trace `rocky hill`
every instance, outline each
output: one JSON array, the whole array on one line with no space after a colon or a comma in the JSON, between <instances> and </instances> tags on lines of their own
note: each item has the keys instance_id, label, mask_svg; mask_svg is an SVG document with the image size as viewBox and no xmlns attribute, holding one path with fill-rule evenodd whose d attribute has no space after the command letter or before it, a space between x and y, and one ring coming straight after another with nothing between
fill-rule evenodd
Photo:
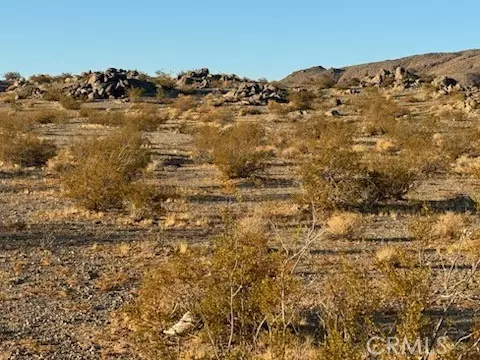
<instances>
[{"instance_id":1,"label":"rocky hill","mask_svg":"<svg viewBox=\"0 0 480 360\"><path fill-rule=\"evenodd\" d=\"M398 67L404 68L414 73L420 74L425 76L429 75L434 77L445 76L450 77L458 81L461 85L465 86L480 85L480 50L468 50L464 51L449 53L433 53L420 55L416 55L398 59L357 65L336 69L326 69L320 66L294 72L280 82L285 86L294 87L311 85L321 82L326 82L330 81L339 82L347 82L353 79L361 79L366 76L375 76L383 70L393 71Z\"/></svg>"}]
</instances>

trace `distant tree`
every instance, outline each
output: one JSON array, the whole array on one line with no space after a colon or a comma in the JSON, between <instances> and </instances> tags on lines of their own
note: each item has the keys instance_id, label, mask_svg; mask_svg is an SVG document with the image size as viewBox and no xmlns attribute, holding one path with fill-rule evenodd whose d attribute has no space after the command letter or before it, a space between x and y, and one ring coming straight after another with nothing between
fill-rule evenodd
<instances>
[{"instance_id":1,"label":"distant tree","mask_svg":"<svg viewBox=\"0 0 480 360\"><path fill-rule=\"evenodd\" d=\"M4 74L4 76L5 80L9 81L13 81L18 80L22 77L20 73L18 72L8 72Z\"/></svg>"}]
</instances>

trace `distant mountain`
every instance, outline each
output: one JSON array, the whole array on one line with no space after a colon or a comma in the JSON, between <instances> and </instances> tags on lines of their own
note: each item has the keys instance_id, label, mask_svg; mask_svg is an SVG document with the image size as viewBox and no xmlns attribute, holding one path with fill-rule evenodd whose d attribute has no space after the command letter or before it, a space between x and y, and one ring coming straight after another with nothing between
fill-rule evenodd
<instances>
[{"instance_id":1,"label":"distant mountain","mask_svg":"<svg viewBox=\"0 0 480 360\"><path fill-rule=\"evenodd\" d=\"M326 69L320 66L294 72L279 82L285 86L293 87L300 86L305 86L328 80L336 82L345 82L355 78L362 79L367 75L374 76L382 69L393 71L399 66L412 71L420 75L447 76L453 78L465 86L476 85L480 85L480 50L467 50L463 51L448 53L432 53L420 55L416 55L393 60L389 60L345 67L337 69Z\"/></svg>"}]
</instances>

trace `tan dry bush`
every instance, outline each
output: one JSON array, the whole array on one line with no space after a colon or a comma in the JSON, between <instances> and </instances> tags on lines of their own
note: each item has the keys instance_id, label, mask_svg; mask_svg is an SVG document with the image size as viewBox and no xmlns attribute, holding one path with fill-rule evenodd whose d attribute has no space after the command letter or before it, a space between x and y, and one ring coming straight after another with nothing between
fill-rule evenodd
<instances>
[{"instance_id":1,"label":"tan dry bush","mask_svg":"<svg viewBox=\"0 0 480 360\"><path fill-rule=\"evenodd\" d=\"M134 102L138 102L144 94L144 89L140 88L132 87L127 90L127 96L130 101Z\"/></svg>"},{"instance_id":2,"label":"tan dry bush","mask_svg":"<svg viewBox=\"0 0 480 360\"><path fill-rule=\"evenodd\" d=\"M393 137L400 127L396 119L408 114L407 110L403 108L394 101L386 98L380 92L375 90L371 90L363 95L356 98L355 105L359 106L362 110L362 114L368 126L365 130L370 135L380 135L387 134Z\"/></svg>"},{"instance_id":3,"label":"tan dry bush","mask_svg":"<svg viewBox=\"0 0 480 360\"><path fill-rule=\"evenodd\" d=\"M263 148L265 135L264 129L261 125L247 122L240 122L221 130L211 126L201 128L195 135L195 143L199 151L210 156L214 164L218 166L225 176L229 178L243 178L251 176L265 167L265 160L271 156L270 152Z\"/></svg>"},{"instance_id":4,"label":"tan dry bush","mask_svg":"<svg viewBox=\"0 0 480 360\"><path fill-rule=\"evenodd\" d=\"M398 146L394 141L386 139L378 139L375 146L376 151L384 153L393 153L399 150Z\"/></svg>"},{"instance_id":5,"label":"tan dry bush","mask_svg":"<svg viewBox=\"0 0 480 360\"><path fill-rule=\"evenodd\" d=\"M186 111L194 109L198 106L198 102L196 98L195 97L190 95L186 96L185 95L181 95L172 103L173 107L182 112L186 112Z\"/></svg>"},{"instance_id":6,"label":"tan dry bush","mask_svg":"<svg viewBox=\"0 0 480 360\"><path fill-rule=\"evenodd\" d=\"M247 107L242 107L239 112L240 117L241 116L254 115L261 115L263 114L263 110L262 112L261 108L254 106L245 106Z\"/></svg>"},{"instance_id":7,"label":"tan dry bush","mask_svg":"<svg viewBox=\"0 0 480 360\"><path fill-rule=\"evenodd\" d=\"M362 218L360 214L352 213L345 212L343 213L335 213L327 220L326 225L326 231L330 236L342 238L351 238L355 236L359 233L362 223Z\"/></svg>"},{"instance_id":8,"label":"tan dry bush","mask_svg":"<svg viewBox=\"0 0 480 360\"><path fill-rule=\"evenodd\" d=\"M59 100L60 105L65 109L70 110L80 110L81 106L81 103L73 98L71 97L65 96L61 96Z\"/></svg>"},{"instance_id":9,"label":"tan dry bush","mask_svg":"<svg viewBox=\"0 0 480 360\"><path fill-rule=\"evenodd\" d=\"M317 96L313 92L306 90L302 90L298 91L294 91L290 92L289 96L290 106L291 110L295 111L296 110L310 110L314 108L314 102Z\"/></svg>"},{"instance_id":10,"label":"tan dry bush","mask_svg":"<svg viewBox=\"0 0 480 360\"><path fill-rule=\"evenodd\" d=\"M139 132L133 132L129 129L122 129L104 138L92 139L77 144L71 149L75 160L74 165L61 174L61 184L64 194L72 199L82 206L90 210L122 209L123 203L131 182L139 178L141 172L147 165L149 161L148 151L144 147L144 141Z\"/></svg>"},{"instance_id":11,"label":"tan dry bush","mask_svg":"<svg viewBox=\"0 0 480 360\"><path fill-rule=\"evenodd\" d=\"M33 125L32 120L23 115L4 113L0 113L0 161L27 167L44 165L49 159L55 155L56 151L56 147L53 142L41 139L33 130Z\"/></svg>"},{"instance_id":12,"label":"tan dry bush","mask_svg":"<svg viewBox=\"0 0 480 360\"><path fill-rule=\"evenodd\" d=\"M362 359L365 354L365 343L372 336L378 333L374 321L374 314L381 309L381 298L375 286L371 275L364 269L359 268L344 262L340 270L328 277L321 290L323 310L321 316L325 334L323 343L320 349L319 359L331 359L335 360L348 359Z\"/></svg>"},{"instance_id":13,"label":"tan dry bush","mask_svg":"<svg viewBox=\"0 0 480 360\"><path fill-rule=\"evenodd\" d=\"M308 153L312 151L312 149L331 149L336 148L347 149L351 147L355 133L356 135L356 127L354 124L342 121L331 120L326 117L321 115L318 115L311 118L306 121L300 122L295 126L294 137L297 143L303 144L302 148Z\"/></svg>"},{"instance_id":14,"label":"tan dry bush","mask_svg":"<svg viewBox=\"0 0 480 360\"><path fill-rule=\"evenodd\" d=\"M218 107L206 106L198 110L201 114L199 120L200 121L205 123L214 122L221 124L227 124L232 123L235 119L235 115L231 109L224 107Z\"/></svg>"},{"instance_id":15,"label":"tan dry bush","mask_svg":"<svg viewBox=\"0 0 480 360\"><path fill-rule=\"evenodd\" d=\"M151 219L157 219L166 213L165 204L170 201L178 197L177 191L174 187L164 186L144 180L140 180L132 183L128 186L124 198L124 206L129 212L131 216L137 219L142 219L146 218Z\"/></svg>"},{"instance_id":16,"label":"tan dry bush","mask_svg":"<svg viewBox=\"0 0 480 360\"><path fill-rule=\"evenodd\" d=\"M371 160L368 166L369 177L375 186L378 195L380 199L393 199L395 200L402 199L406 194L414 185L416 180L420 177L418 168L413 164L410 163L406 157L395 156L378 157Z\"/></svg>"},{"instance_id":17,"label":"tan dry bush","mask_svg":"<svg viewBox=\"0 0 480 360\"><path fill-rule=\"evenodd\" d=\"M375 255L376 260L381 264L386 264L389 266L399 266L401 262L401 259L403 256L402 252L399 249L392 246L384 246L377 251Z\"/></svg>"},{"instance_id":18,"label":"tan dry bush","mask_svg":"<svg viewBox=\"0 0 480 360\"><path fill-rule=\"evenodd\" d=\"M312 205L317 209L326 211L337 210L361 208L368 208L377 200L377 194L374 184L371 182L358 154L350 150L332 149L320 149L312 159L306 159L300 170L302 190L302 201Z\"/></svg>"},{"instance_id":19,"label":"tan dry bush","mask_svg":"<svg viewBox=\"0 0 480 360\"><path fill-rule=\"evenodd\" d=\"M289 333L287 321L291 321L295 318L298 281L289 273L292 265L282 253L273 253L269 251L267 238L263 232L257 232L244 226L235 226L214 241L214 247L212 253L199 247L184 247L166 262L158 266L145 276L140 292L134 303L125 309L125 321L131 332L135 346L143 355L158 358L183 357L185 353L192 350L187 347L174 345L168 335L161 334L188 312L194 320L190 330L195 332L206 353L205 358L217 356L221 358L242 358L253 353L260 343L272 350L274 358L283 358Z\"/></svg>"},{"instance_id":20,"label":"tan dry bush","mask_svg":"<svg viewBox=\"0 0 480 360\"><path fill-rule=\"evenodd\" d=\"M31 118L33 122L41 124L58 123L63 123L72 117L68 112L60 110L46 109L40 109L38 110L32 111L24 114L24 116Z\"/></svg>"},{"instance_id":21,"label":"tan dry bush","mask_svg":"<svg viewBox=\"0 0 480 360\"><path fill-rule=\"evenodd\" d=\"M0 129L0 159L4 162L19 165L24 167L41 166L47 163L47 161L55 155L56 151L56 147L53 142L40 139L35 133L21 133L11 134Z\"/></svg>"},{"instance_id":22,"label":"tan dry bush","mask_svg":"<svg viewBox=\"0 0 480 360\"><path fill-rule=\"evenodd\" d=\"M287 104L279 103L275 101L269 101L267 107L269 112L278 115L282 115L282 116L286 115L292 111L293 111L291 104Z\"/></svg>"},{"instance_id":23,"label":"tan dry bush","mask_svg":"<svg viewBox=\"0 0 480 360\"><path fill-rule=\"evenodd\" d=\"M465 215L452 212L448 212L438 216L434 225L432 229L434 236L444 239L451 240L458 240L465 231L466 230L467 222Z\"/></svg>"},{"instance_id":24,"label":"tan dry bush","mask_svg":"<svg viewBox=\"0 0 480 360\"><path fill-rule=\"evenodd\" d=\"M126 122L126 114L122 111L105 111L94 109L89 109L85 108L80 110L80 117L86 117L89 123L93 124L97 124L105 126L123 126Z\"/></svg>"}]
</instances>

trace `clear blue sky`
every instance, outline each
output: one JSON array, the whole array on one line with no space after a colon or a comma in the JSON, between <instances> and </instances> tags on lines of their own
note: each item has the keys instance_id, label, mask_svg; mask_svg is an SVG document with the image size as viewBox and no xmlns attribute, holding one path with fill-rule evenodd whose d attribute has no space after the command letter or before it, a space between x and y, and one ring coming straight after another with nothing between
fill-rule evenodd
<instances>
[{"instance_id":1,"label":"clear blue sky","mask_svg":"<svg viewBox=\"0 0 480 360\"><path fill-rule=\"evenodd\" d=\"M295 0L286 1L256 0L231 1L227 0L136 0L3 0L0 5L0 74L10 71L18 71L25 75L44 73L80 72L89 69L98 70L110 67L134 68L150 73L160 70L175 72L191 68L208 67L213 71L233 73L254 78L280 79L295 70L317 65L336 67L427 52L450 51L480 47L480 0L407 0L401 1L337 0L333 1Z\"/></svg>"}]
</instances>

